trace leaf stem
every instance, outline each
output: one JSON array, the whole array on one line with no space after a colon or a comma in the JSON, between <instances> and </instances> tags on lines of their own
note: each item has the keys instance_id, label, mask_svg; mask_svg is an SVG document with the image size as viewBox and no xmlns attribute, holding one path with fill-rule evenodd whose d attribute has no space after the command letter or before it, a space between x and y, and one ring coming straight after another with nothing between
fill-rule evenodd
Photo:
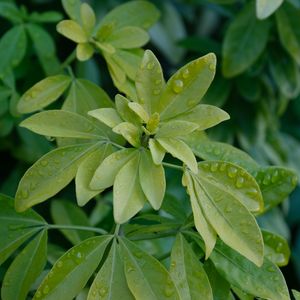
<instances>
[{"instance_id":1,"label":"leaf stem","mask_svg":"<svg viewBox=\"0 0 300 300\"><path fill-rule=\"evenodd\" d=\"M96 232L102 234L106 234L108 233L106 230L99 228L87 226L73 225L60 225L48 224L44 227L46 227L49 229L59 229L74 230L78 230L87 231Z\"/></svg>"},{"instance_id":2,"label":"leaf stem","mask_svg":"<svg viewBox=\"0 0 300 300\"><path fill-rule=\"evenodd\" d=\"M121 225L120 224L116 224L115 231L114 230L114 235L117 236L119 235L120 227Z\"/></svg>"},{"instance_id":3,"label":"leaf stem","mask_svg":"<svg viewBox=\"0 0 300 300\"><path fill-rule=\"evenodd\" d=\"M181 170L182 172L183 168L184 167L176 165L169 163L163 162L162 164L167 167L172 168L177 170Z\"/></svg>"},{"instance_id":4,"label":"leaf stem","mask_svg":"<svg viewBox=\"0 0 300 300\"><path fill-rule=\"evenodd\" d=\"M72 51L72 52L65 60L61 65L61 70L62 70L69 66L73 61L74 60L76 59L76 49Z\"/></svg>"}]
</instances>

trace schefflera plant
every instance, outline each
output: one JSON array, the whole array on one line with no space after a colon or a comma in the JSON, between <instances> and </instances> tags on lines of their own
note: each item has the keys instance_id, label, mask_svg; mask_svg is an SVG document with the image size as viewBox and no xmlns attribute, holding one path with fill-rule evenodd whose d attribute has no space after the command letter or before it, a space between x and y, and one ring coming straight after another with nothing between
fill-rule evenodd
<instances>
[{"instance_id":1,"label":"schefflera plant","mask_svg":"<svg viewBox=\"0 0 300 300\"><path fill-rule=\"evenodd\" d=\"M119 90L135 98L133 82L136 76L136 71L140 63L143 53L142 47L149 41L149 36L147 30L158 20L159 12L154 5L146 1L132 1L119 6L111 11L98 23L93 9L86 3L82 3L78 0L74 0L71 4L67 1L63 1L65 9L71 19L59 22L57 26L57 31L77 44L76 49L76 55L78 60L85 61L91 58L95 52L99 52L104 58L108 66L108 69L115 85Z\"/></svg>"},{"instance_id":2,"label":"schefflera plant","mask_svg":"<svg viewBox=\"0 0 300 300\"><path fill-rule=\"evenodd\" d=\"M181 138L197 130L203 130L219 123L229 118L228 114L222 110L214 106L198 104L214 77L216 61L214 54L209 54L193 61L183 67L177 72L165 83L161 67L155 56L150 50L146 50L140 67L138 71L135 84L137 96L137 100L129 99L119 94L115 98L116 108L102 108L91 111L87 113L111 128L113 132L122 136L128 143L130 147L123 148L107 157L96 170L90 184L90 189L105 189L113 185L114 213L116 223L124 223L141 210L145 203L149 202L154 209L158 210L162 203L165 192L165 177L163 163L165 153L169 153L184 163L193 174L198 173L197 161L192 151Z\"/></svg>"}]
</instances>

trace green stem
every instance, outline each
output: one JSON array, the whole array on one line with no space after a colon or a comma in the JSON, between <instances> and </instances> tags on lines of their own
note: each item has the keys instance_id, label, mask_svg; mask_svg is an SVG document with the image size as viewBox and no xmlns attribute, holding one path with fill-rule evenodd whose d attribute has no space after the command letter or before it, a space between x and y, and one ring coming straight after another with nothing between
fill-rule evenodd
<instances>
[{"instance_id":1,"label":"green stem","mask_svg":"<svg viewBox=\"0 0 300 300\"><path fill-rule=\"evenodd\" d=\"M69 66L76 58L76 48L66 59L61 65L61 70L62 70Z\"/></svg>"},{"instance_id":2,"label":"green stem","mask_svg":"<svg viewBox=\"0 0 300 300\"><path fill-rule=\"evenodd\" d=\"M165 237L168 237L176 235L178 231L175 230L173 231L162 233L160 233L152 235L136 236L128 237L130 240L135 241L149 240L153 239L157 239Z\"/></svg>"},{"instance_id":3,"label":"green stem","mask_svg":"<svg viewBox=\"0 0 300 300\"><path fill-rule=\"evenodd\" d=\"M91 227L87 226L73 225L57 225L49 224L44 227L47 227L49 229L59 229L74 230L78 230L87 231L96 232L101 234L105 234L109 233L105 230L100 228Z\"/></svg>"},{"instance_id":4,"label":"green stem","mask_svg":"<svg viewBox=\"0 0 300 300\"><path fill-rule=\"evenodd\" d=\"M120 224L116 224L115 231L114 230L114 235L117 236L119 235L120 227L121 225Z\"/></svg>"},{"instance_id":5,"label":"green stem","mask_svg":"<svg viewBox=\"0 0 300 300\"><path fill-rule=\"evenodd\" d=\"M169 163L163 162L162 164L167 167L172 168L177 170L181 170L182 172L183 168L184 167L176 165Z\"/></svg>"}]
</instances>

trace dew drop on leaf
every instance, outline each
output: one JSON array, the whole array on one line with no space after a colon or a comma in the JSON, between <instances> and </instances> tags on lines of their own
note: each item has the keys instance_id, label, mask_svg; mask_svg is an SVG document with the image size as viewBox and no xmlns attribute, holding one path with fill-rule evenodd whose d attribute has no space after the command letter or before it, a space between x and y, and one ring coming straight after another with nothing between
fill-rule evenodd
<instances>
[{"instance_id":1,"label":"dew drop on leaf","mask_svg":"<svg viewBox=\"0 0 300 300\"><path fill-rule=\"evenodd\" d=\"M189 77L190 75L190 73L188 69L185 69L182 74L183 78L185 78L185 79Z\"/></svg>"},{"instance_id":2,"label":"dew drop on leaf","mask_svg":"<svg viewBox=\"0 0 300 300\"><path fill-rule=\"evenodd\" d=\"M99 291L100 296L103 297L107 294L108 290L106 289L108 288L102 287Z\"/></svg>"},{"instance_id":3,"label":"dew drop on leaf","mask_svg":"<svg viewBox=\"0 0 300 300\"><path fill-rule=\"evenodd\" d=\"M229 167L228 172L229 173L227 173L230 178L232 178L236 177L238 170L234 167Z\"/></svg>"},{"instance_id":4,"label":"dew drop on leaf","mask_svg":"<svg viewBox=\"0 0 300 300\"><path fill-rule=\"evenodd\" d=\"M242 177L238 177L236 181L236 184L235 184L237 188L241 188L243 186L244 182L244 178Z\"/></svg>"},{"instance_id":5,"label":"dew drop on leaf","mask_svg":"<svg viewBox=\"0 0 300 300\"><path fill-rule=\"evenodd\" d=\"M147 69L150 70L152 70L154 67L154 63L153 62L149 62L147 65Z\"/></svg>"},{"instance_id":6,"label":"dew drop on leaf","mask_svg":"<svg viewBox=\"0 0 300 300\"><path fill-rule=\"evenodd\" d=\"M214 172L218 170L219 165L216 161L215 163L212 163L210 169L213 173Z\"/></svg>"},{"instance_id":7,"label":"dew drop on leaf","mask_svg":"<svg viewBox=\"0 0 300 300\"><path fill-rule=\"evenodd\" d=\"M50 289L48 285L45 285L44 289L43 287L43 294L46 294L44 295L48 294Z\"/></svg>"},{"instance_id":8,"label":"dew drop on leaf","mask_svg":"<svg viewBox=\"0 0 300 300\"><path fill-rule=\"evenodd\" d=\"M183 89L183 87L184 85L182 80L175 80L173 83L173 87L172 87L174 92L176 93L180 93Z\"/></svg>"},{"instance_id":9,"label":"dew drop on leaf","mask_svg":"<svg viewBox=\"0 0 300 300\"><path fill-rule=\"evenodd\" d=\"M62 261L58 261L57 266L59 268L61 268L63 266L63 262Z\"/></svg>"}]
</instances>

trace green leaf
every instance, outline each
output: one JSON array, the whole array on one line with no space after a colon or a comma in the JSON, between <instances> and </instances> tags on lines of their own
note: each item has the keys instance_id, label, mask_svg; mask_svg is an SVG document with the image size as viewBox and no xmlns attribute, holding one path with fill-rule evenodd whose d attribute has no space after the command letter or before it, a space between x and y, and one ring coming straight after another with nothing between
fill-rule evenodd
<instances>
[{"instance_id":1,"label":"green leaf","mask_svg":"<svg viewBox=\"0 0 300 300\"><path fill-rule=\"evenodd\" d=\"M109 127L113 128L114 127L123 122L119 115L117 111L113 108L99 108L101 109L96 109L88 112L88 116L89 115L95 118Z\"/></svg>"},{"instance_id":2,"label":"green leaf","mask_svg":"<svg viewBox=\"0 0 300 300\"><path fill-rule=\"evenodd\" d=\"M191 300L202 299L213 300L213 296L211 287L208 278L204 269L199 260L193 251L191 247L185 239L182 234L178 234L172 249L171 258L171 262L170 273L172 278L178 289L181 299Z\"/></svg>"},{"instance_id":3,"label":"green leaf","mask_svg":"<svg viewBox=\"0 0 300 300\"><path fill-rule=\"evenodd\" d=\"M123 237L120 241L121 251L121 256L124 257L124 264L127 283L135 299L152 300L164 300L168 299L180 300L178 292L172 280L170 275L163 265L153 257L144 252L133 243Z\"/></svg>"},{"instance_id":4,"label":"green leaf","mask_svg":"<svg viewBox=\"0 0 300 300\"><path fill-rule=\"evenodd\" d=\"M235 286L245 292L260 298L276 300L288 300L290 299L288 290L283 276L279 268L267 259L265 258L262 266L258 267L250 261L245 258L227 246L222 241L218 241L214 250L211 255L211 259L221 275L234 286ZM196 241L200 241L196 234L192 234Z\"/></svg>"},{"instance_id":5,"label":"green leaf","mask_svg":"<svg viewBox=\"0 0 300 300\"><path fill-rule=\"evenodd\" d=\"M138 103L134 102L130 102L129 104L128 102L128 107L140 118L143 123L148 123L149 119L149 116L146 110Z\"/></svg>"},{"instance_id":6,"label":"green leaf","mask_svg":"<svg viewBox=\"0 0 300 300\"><path fill-rule=\"evenodd\" d=\"M234 164L226 162L218 161L210 161L198 164L203 172L202 175L208 179L214 181L217 186L221 189L223 189L228 192L243 204L250 212L257 213L262 213L264 209L264 203L262 195L259 186L256 181L254 177L244 169Z\"/></svg>"},{"instance_id":7,"label":"green leaf","mask_svg":"<svg viewBox=\"0 0 300 300\"><path fill-rule=\"evenodd\" d=\"M270 261L279 266L284 266L288 264L290 256L290 249L288 243L285 238L275 233L264 230L262 230L265 248L265 255Z\"/></svg>"},{"instance_id":8,"label":"green leaf","mask_svg":"<svg viewBox=\"0 0 300 300\"><path fill-rule=\"evenodd\" d=\"M161 118L163 120L170 119L195 107L200 101L209 87L215 75L216 59L214 53L210 53L193 61L185 65L172 76L168 81L159 103L158 112L160 112Z\"/></svg>"},{"instance_id":9,"label":"green leaf","mask_svg":"<svg viewBox=\"0 0 300 300\"><path fill-rule=\"evenodd\" d=\"M214 126L224 121L229 119L231 117L225 111L215 106L209 105L201 104L188 111L180 115L175 117L173 120L192 122L198 125L198 130L204 130Z\"/></svg>"},{"instance_id":10,"label":"green leaf","mask_svg":"<svg viewBox=\"0 0 300 300\"><path fill-rule=\"evenodd\" d=\"M56 23L60 21L63 17L61 13L56 11L47 11L41 13L35 12L31 13L29 17L29 20L36 23L52 23L52 22Z\"/></svg>"},{"instance_id":11,"label":"green leaf","mask_svg":"<svg viewBox=\"0 0 300 300\"><path fill-rule=\"evenodd\" d=\"M113 128L113 132L121 135L133 146L137 148L141 146L141 143L140 132L139 128L132 124L133 123L126 122L122 122Z\"/></svg>"},{"instance_id":12,"label":"green leaf","mask_svg":"<svg viewBox=\"0 0 300 300\"><path fill-rule=\"evenodd\" d=\"M56 75L54 76L48 77L44 79L37 83L32 87L24 93L19 102L17 108L20 113L30 113L41 109L55 101L61 96L68 87L71 81L71 77L64 75Z\"/></svg>"},{"instance_id":13,"label":"green leaf","mask_svg":"<svg viewBox=\"0 0 300 300\"><path fill-rule=\"evenodd\" d=\"M69 93L63 105L62 109L65 110L75 112L86 116L87 112L94 109L98 109L99 107L104 108L110 108L114 106L113 102L111 100L104 90L97 85L90 81L83 79L74 79L72 83ZM84 99L84 101L81 100Z\"/></svg>"},{"instance_id":14,"label":"green leaf","mask_svg":"<svg viewBox=\"0 0 300 300\"><path fill-rule=\"evenodd\" d=\"M75 21L79 23L81 22L80 10L81 2L80 0L62 0L62 4L64 9L69 17Z\"/></svg>"},{"instance_id":15,"label":"green leaf","mask_svg":"<svg viewBox=\"0 0 300 300\"><path fill-rule=\"evenodd\" d=\"M280 167L272 166L258 169L254 174L255 178L259 185L262 193L265 205L264 210L265 212L276 206L286 199L290 193L294 190L298 182L298 177L294 171L286 168Z\"/></svg>"},{"instance_id":16,"label":"green leaf","mask_svg":"<svg viewBox=\"0 0 300 300\"><path fill-rule=\"evenodd\" d=\"M207 260L204 264L204 269L208 277L213 293L213 299L216 300L233 300L232 295L230 291L230 284L219 274L211 260Z\"/></svg>"},{"instance_id":17,"label":"green leaf","mask_svg":"<svg viewBox=\"0 0 300 300\"><path fill-rule=\"evenodd\" d=\"M187 165L194 173L198 172L197 162L194 155L189 147L182 141L178 139L172 138L159 138L157 140L162 147L173 156L177 158Z\"/></svg>"},{"instance_id":18,"label":"green leaf","mask_svg":"<svg viewBox=\"0 0 300 300\"><path fill-rule=\"evenodd\" d=\"M114 218L117 223L121 224L126 222L138 212L142 209L147 200L142 190L139 179L139 170L140 156L139 152L135 152L134 156L123 166L117 174L115 178L113 192L113 196Z\"/></svg>"},{"instance_id":19,"label":"green leaf","mask_svg":"<svg viewBox=\"0 0 300 300\"><path fill-rule=\"evenodd\" d=\"M51 216L55 224L60 225L73 225L86 226L90 226L88 218L83 210L76 205L71 202L65 201L61 199L51 201ZM75 245L93 236L93 233L87 231L60 229L64 236L74 245Z\"/></svg>"},{"instance_id":20,"label":"green leaf","mask_svg":"<svg viewBox=\"0 0 300 300\"><path fill-rule=\"evenodd\" d=\"M79 165L90 152L94 149L95 144L82 144L67 146L55 149L45 155L26 171L19 183L18 189L16 193L16 208L19 212L23 211L36 204L44 201L53 196L66 186L75 176Z\"/></svg>"},{"instance_id":21,"label":"green leaf","mask_svg":"<svg viewBox=\"0 0 300 300\"><path fill-rule=\"evenodd\" d=\"M28 129L36 133L47 136L56 137L66 137L84 139L107 139L105 132L104 132L92 122L88 119L78 114L71 112L60 110L48 110L50 111L45 111L35 114L21 122L20 126Z\"/></svg>"},{"instance_id":22,"label":"green leaf","mask_svg":"<svg viewBox=\"0 0 300 300\"><path fill-rule=\"evenodd\" d=\"M283 2L283 0L256 0L256 14L258 18L259 19L263 19L267 18L277 10Z\"/></svg>"},{"instance_id":23,"label":"green leaf","mask_svg":"<svg viewBox=\"0 0 300 300\"><path fill-rule=\"evenodd\" d=\"M177 137L190 134L191 133L197 129L198 129L198 124L187 121L179 120L173 120L165 123L162 123L161 127L158 129L156 135L155 133L155 138L159 139L160 138L170 138Z\"/></svg>"},{"instance_id":24,"label":"green leaf","mask_svg":"<svg viewBox=\"0 0 300 300\"><path fill-rule=\"evenodd\" d=\"M147 199L155 210L158 210L161 206L164 196L166 187L166 183L164 169L162 165L158 165L154 164L150 151L146 150L141 152L141 158L139 166L139 180L143 191Z\"/></svg>"},{"instance_id":25,"label":"green leaf","mask_svg":"<svg viewBox=\"0 0 300 300\"><path fill-rule=\"evenodd\" d=\"M98 266L101 260L105 250L112 237L110 236L103 236L101 237L97 236L86 240L72 248L68 251L56 262L39 287L35 294L33 299L59 299L72 300L84 287L91 276Z\"/></svg>"},{"instance_id":26,"label":"green leaf","mask_svg":"<svg viewBox=\"0 0 300 300\"><path fill-rule=\"evenodd\" d=\"M190 195L190 198L193 214L195 226L197 230L203 239L205 244L205 258L207 259L210 255L214 248L217 239L217 235L215 230L207 220L202 206L199 200L199 197L197 192L195 183L191 176L188 172L184 172L182 180L182 184L187 187L188 194Z\"/></svg>"},{"instance_id":27,"label":"green leaf","mask_svg":"<svg viewBox=\"0 0 300 300\"><path fill-rule=\"evenodd\" d=\"M91 33L93 30L96 23L96 17L94 12L90 5L87 3L82 3L80 7L80 14L83 28L87 33Z\"/></svg>"},{"instance_id":28,"label":"green leaf","mask_svg":"<svg viewBox=\"0 0 300 300\"><path fill-rule=\"evenodd\" d=\"M291 5L287 3L281 7L276 13L276 22L280 40L282 45L298 64L300 64L300 31L298 25L297 26L300 15L299 10L296 9Z\"/></svg>"},{"instance_id":29,"label":"green leaf","mask_svg":"<svg viewBox=\"0 0 300 300\"><path fill-rule=\"evenodd\" d=\"M32 285L35 281L42 271L46 263L47 245L47 231L43 230L32 240L25 247L18 255L9 267L3 280L3 283L1 291L1 295L2 299L13 300L17 299L19 300L23 300L27 299L27 295Z\"/></svg>"},{"instance_id":30,"label":"green leaf","mask_svg":"<svg viewBox=\"0 0 300 300\"><path fill-rule=\"evenodd\" d=\"M185 143L191 148L195 155L205 160L219 160L233 163L251 172L257 170L259 166L254 159L253 159L245 152L237 148L225 143L222 143L209 140L201 131L196 131L186 137L182 137Z\"/></svg>"},{"instance_id":31,"label":"green leaf","mask_svg":"<svg viewBox=\"0 0 300 300\"><path fill-rule=\"evenodd\" d=\"M69 39L77 43L87 43L88 41L88 37L79 24L72 20L63 20L57 24L57 31L64 36Z\"/></svg>"},{"instance_id":32,"label":"green leaf","mask_svg":"<svg viewBox=\"0 0 300 300\"><path fill-rule=\"evenodd\" d=\"M294 98L299 95L300 89L300 74L298 66L296 62L291 58L284 53L284 52L277 49L272 49L269 54L271 60L269 65L271 73L281 93L286 97L290 98Z\"/></svg>"},{"instance_id":33,"label":"green leaf","mask_svg":"<svg viewBox=\"0 0 300 300\"><path fill-rule=\"evenodd\" d=\"M102 20L99 27L98 36L103 27L111 27L112 31L125 27L130 26L140 27L144 29L149 29L157 20L159 16L159 12L153 4L149 2L145 1L132 1L118 6L107 14Z\"/></svg>"},{"instance_id":34,"label":"green leaf","mask_svg":"<svg viewBox=\"0 0 300 300\"><path fill-rule=\"evenodd\" d=\"M9 257L12 255L15 250L19 247L27 240L39 231L47 223L39 215L32 210L29 210L23 213L18 213L15 211L13 199L0 193L0 233L1 237L0 242L0 265Z\"/></svg>"},{"instance_id":35,"label":"green leaf","mask_svg":"<svg viewBox=\"0 0 300 300\"><path fill-rule=\"evenodd\" d=\"M133 300L135 299L128 288L125 276L123 262L123 257L120 256L119 250L119 246L114 239L112 246L108 255L103 265L97 275L91 286L87 300L98 300L100 295L101 299L106 300L122 299L123 300Z\"/></svg>"},{"instance_id":36,"label":"green leaf","mask_svg":"<svg viewBox=\"0 0 300 300\"><path fill-rule=\"evenodd\" d=\"M225 36L222 55L223 57L223 73L225 77L233 77L244 72L247 69L255 62L262 53L267 43L269 34L270 24L268 20L261 21L256 18L254 11L254 3L252 2L247 5L243 9L229 26Z\"/></svg>"},{"instance_id":37,"label":"green leaf","mask_svg":"<svg viewBox=\"0 0 300 300\"><path fill-rule=\"evenodd\" d=\"M296 291L297 290L292 290L293 295L295 299L295 300L299 300L300 298L300 292Z\"/></svg>"},{"instance_id":38,"label":"green leaf","mask_svg":"<svg viewBox=\"0 0 300 300\"><path fill-rule=\"evenodd\" d=\"M93 46L88 43L81 43L76 46L76 56L79 61L84 61L88 60L92 57L94 53L94 49Z\"/></svg>"},{"instance_id":39,"label":"green leaf","mask_svg":"<svg viewBox=\"0 0 300 300\"><path fill-rule=\"evenodd\" d=\"M134 81L136 77L136 73L141 62L141 55L138 53L128 50L117 49L114 54L111 55L111 59L125 72L129 79L133 80Z\"/></svg>"},{"instance_id":40,"label":"green leaf","mask_svg":"<svg viewBox=\"0 0 300 300\"><path fill-rule=\"evenodd\" d=\"M165 87L165 82L161 66L159 62L151 50L146 50L143 57L140 67L137 71L135 82L139 102L150 115L158 111L159 103L161 95Z\"/></svg>"},{"instance_id":41,"label":"green leaf","mask_svg":"<svg viewBox=\"0 0 300 300\"><path fill-rule=\"evenodd\" d=\"M27 24L26 27L29 33L31 39L33 43L39 60L41 64L46 75L52 75L58 73L60 67L60 63L56 56L56 51L54 42L50 34L40 26L33 24Z\"/></svg>"},{"instance_id":42,"label":"green leaf","mask_svg":"<svg viewBox=\"0 0 300 300\"><path fill-rule=\"evenodd\" d=\"M96 190L104 189L109 187L113 185L115 178L117 174L124 165L136 154L136 150L132 148L126 148L128 149L123 149L113 153L106 158L104 160L99 166L96 170L90 184L91 189Z\"/></svg>"},{"instance_id":43,"label":"green leaf","mask_svg":"<svg viewBox=\"0 0 300 300\"><path fill-rule=\"evenodd\" d=\"M218 234L221 239L228 245L243 255L258 266L262 265L263 261L263 244L262 235L254 217L241 202L239 195L243 194L238 191L239 188L234 189L232 186L228 187L229 180L228 177L236 180L240 177L244 178L246 174L241 175L240 170L231 164L223 163L212 163L203 162L199 164L199 171L197 175L191 173L197 198L197 199L204 213L205 217ZM244 196L247 200L243 201L251 202L253 196L248 198L246 192ZM256 187L256 192L254 197L258 197L259 191ZM250 180L249 187L252 188Z\"/></svg>"},{"instance_id":44,"label":"green leaf","mask_svg":"<svg viewBox=\"0 0 300 300\"><path fill-rule=\"evenodd\" d=\"M144 46L149 40L149 36L147 32L139 27L127 26L128 27L123 27L115 31L110 35L109 34L108 38L104 41L112 45L113 47L123 49L138 48Z\"/></svg>"},{"instance_id":45,"label":"green leaf","mask_svg":"<svg viewBox=\"0 0 300 300\"><path fill-rule=\"evenodd\" d=\"M76 186L76 196L78 205L81 206L85 205L92 198L103 191L102 189L96 191L91 189L89 185L99 164L102 163L105 158L109 155L113 153L111 144L106 144L97 149L88 156L80 165L76 174L75 182Z\"/></svg>"},{"instance_id":46,"label":"green leaf","mask_svg":"<svg viewBox=\"0 0 300 300\"><path fill-rule=\"evenodd\" d=\"M137 124L140 125L140 122L138 116L130 109L128 105L130 102L127 98L119 94L117 94L115 98L116 106L117 111L121 118L126 121L133 124Z\"/></svg>"},{"instance_id":47,"label":"green leaf","mask_svg":"<svg viewBox=\"0 0 300 300\"><path fill-rule=\"evenodd\" d=\"M15 4L11 2L6 2L4 1L0 3L0 16L1 16L15 23L21 23L22 21L22 16L20 12Z\"/></svg>"},{"instance_id":48,"label":"green leaf","mask_svg":"<svg viewBox=\"0 0 300 300\"><path fill-rule=\"evenodd\" d=\"M0 65L0 76L2 79L5 75L4 73L8 71L8 69L12 67L16 67L23 59L26 52L27 42L26 34L23 25L17 25L8 30L1 38L0 43L0 58L1 56Z\"/></svg>"},{"instance_id":49,"label":"green leaf","mask_svg":"<svg viewBox=\"0 0 300 300\"><path fill-rule=\"evenodd\" d=\"M153 161L156 165L160 165L161 164L164 157L166 151L165 150L159 143L159 142L154 139L149 139L149 147Z\"/></svg>"}]
</instances>

